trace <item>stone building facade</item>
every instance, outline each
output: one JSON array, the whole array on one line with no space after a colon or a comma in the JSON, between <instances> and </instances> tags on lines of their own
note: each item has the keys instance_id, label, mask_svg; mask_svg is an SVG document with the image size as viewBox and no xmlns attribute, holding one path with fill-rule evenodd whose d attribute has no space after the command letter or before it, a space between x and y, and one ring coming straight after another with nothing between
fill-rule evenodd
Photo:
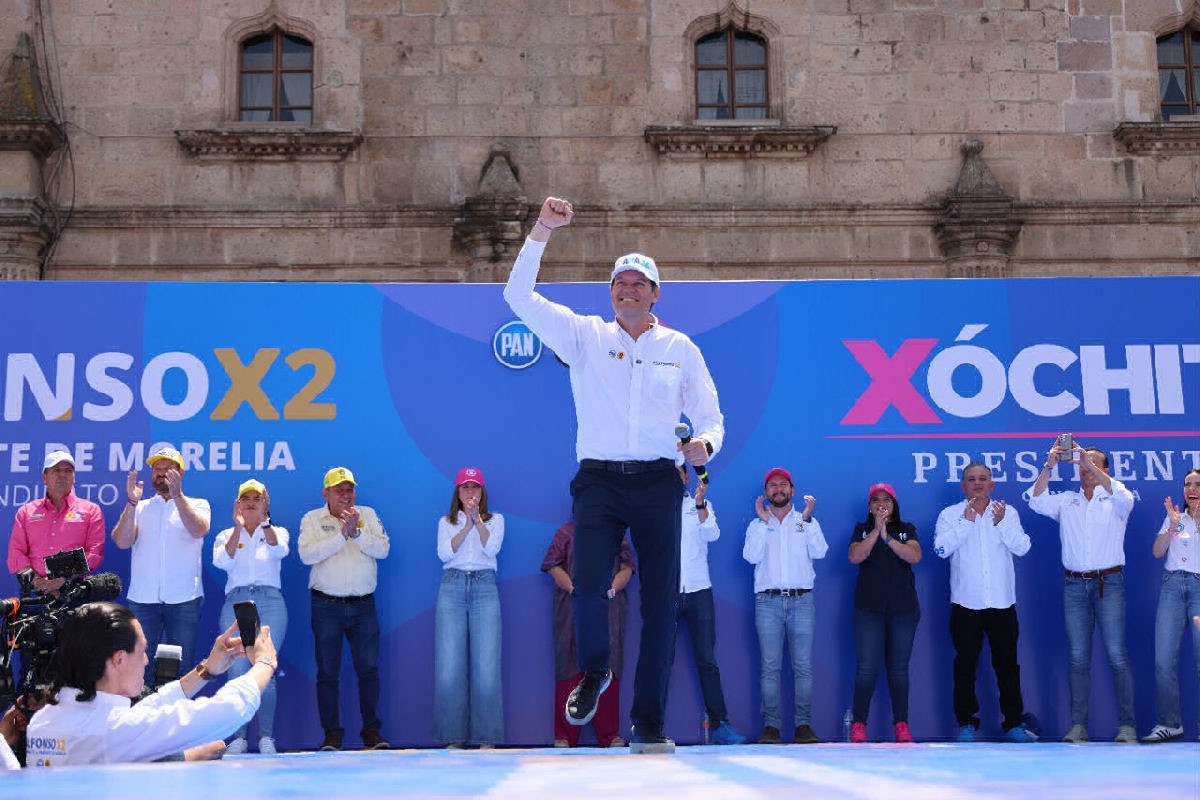
<instances>
[{"instance_id":1,"label":"stone building facade","mask_svg":"<svg viewBox=\"0 0 1200 800\"><path fill-rule=\"evenodd\" d=\"M543 196L556 193L576 202L576 227L555 241L544 272L550 280L603 280L614 255L636 247L655 256L671 279L730 279L1187 274L1200 268L1200 120L1162 116L1157 39L1200 27L1199 0L0 0L0 277L59 280L501 281ZM244 121L251 45L278 34L308 45L311 94L301 122ZM751 85L763 107L756 118L699 118L700 41L723 32L763 56Z\"/></svg>"}]
</instances>

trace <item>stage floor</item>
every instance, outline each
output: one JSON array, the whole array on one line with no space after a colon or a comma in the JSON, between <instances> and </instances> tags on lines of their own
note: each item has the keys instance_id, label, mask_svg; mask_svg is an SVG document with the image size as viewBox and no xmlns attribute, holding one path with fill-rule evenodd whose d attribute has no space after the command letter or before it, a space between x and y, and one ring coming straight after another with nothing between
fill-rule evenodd
<instances>
[{"instance_id":1,"label":"stage floor","mask_svg":"<svg viewBox=\"0 0 1200 800\"><path fill-rule=\"evenodd\" d=\"M504 749L488 751L406 750L379 752L300 753L268 757L245 755L205 764L158 764L30 770L0 776L0 797L207 799L228 797L332 798L345 797L500 798L583 800L630 800L634 798L739 799L783 800L801 796L824 798L917 798L931 800L955 798L1114 798L1200 798L1200 743L1145 745L1039 743L1031 745L991 744L748 745L733 747L680 747L674 756L631 756L626 749Z\"/></svg>"}]
</instances>

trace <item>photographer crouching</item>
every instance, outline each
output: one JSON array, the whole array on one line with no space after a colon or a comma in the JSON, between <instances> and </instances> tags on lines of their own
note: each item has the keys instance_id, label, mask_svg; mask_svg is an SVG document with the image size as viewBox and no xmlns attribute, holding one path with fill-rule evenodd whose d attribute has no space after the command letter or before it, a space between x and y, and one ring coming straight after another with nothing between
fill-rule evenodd
<instances>
[{"instance_id":1,"label":"photographer crouching","mask_svg":"<svg viewBox=\"0 0 1200 800\"><path fill-rule=\"evenodd\" d=\"M267 626L262 627L252 647L243 648L235 624L218 636L207 659L181 677L135 705L131 702L141 694L147 657L147 642L137 618L126 607L110 602L91 602L71 611L63 625L60 646L54 657L52 700L34 715L27 728L27 765L34 767L152 761L183 751L188 760L219 758L225 749L222 740L248 721L258 709L262 691L277 667L277 655ZM253 664L247 673L225 684L211 697L190 699L207 681L226 672L237 659L244 656Z\"/></svg>"}]
</instances>

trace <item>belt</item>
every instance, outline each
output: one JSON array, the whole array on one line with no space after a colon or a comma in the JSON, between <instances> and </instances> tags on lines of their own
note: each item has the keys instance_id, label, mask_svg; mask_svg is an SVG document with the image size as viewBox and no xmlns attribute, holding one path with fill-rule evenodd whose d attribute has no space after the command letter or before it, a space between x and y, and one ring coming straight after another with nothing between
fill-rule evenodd
<instances>
[{"instance_id":1,"label":"belt","mask_svg":"<svg viewBox=\"0 0 1200 800\"><path fill-rule=\"evenodd\" d=\"M1119 565L1104 569L1079 572L1068 570L1063 570L1066 576L1079 579L1092 579L1101 578L1106 575L1120 573L1124 568Z\"/></svg>"},{"instance_id":2,"label":"belt","mask_svg":"<svg viewBox=\"0 0 1200 800\"><path fill-rule=\"evenodd\" d=\"M367 601L373 599L373 594L357 596L336 596L330 595L315 589L311 589L311 594L313 598L335 603L352 604Z\"/></svg>"},{"instance_id":3,"label":"belt","mask_svg":"<svg viewBox=\"0 0 1200 800\"><path fill-rule=\"evenodd\" d=\"M1065 575L1072 578L1081 579L1099 579L1099 597L1103 598L1104 594L1104 576L1122 572L1123 567L1118 565L1104 569L1079 572L1068 570L1064 570Z\"/></svg>"},{"instance_id":4,"label":"belt","mask_svg":"<svg viewBox=\"0 0 1200 800\"><path fill-rule=\"evenodd\" d=\"M811 589L803 588L796 588L792 589L766 589L759 593L771 596L781 596L785 597L792 596L800 596L805 594L811 592Z\"/></svg>"},{"instance_id":5,"label":"belt","mask_svg":"<svg viewBox=\"0 0 1200 800\"><path fill-rule=\"evenodd\" d=\"M593 459L581 459L579 463L581 469L606 471L629 475L669 469L675 469L675 461L666 457L649 461L612 461Z\"/></svg>"}]
</instances>

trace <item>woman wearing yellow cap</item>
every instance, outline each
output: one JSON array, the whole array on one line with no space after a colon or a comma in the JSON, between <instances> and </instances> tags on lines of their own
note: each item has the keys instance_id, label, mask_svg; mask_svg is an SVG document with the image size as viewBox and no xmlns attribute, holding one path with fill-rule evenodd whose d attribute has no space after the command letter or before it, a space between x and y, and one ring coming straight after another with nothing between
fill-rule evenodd
<instances>
[{"instance_id":1,"label":"woman wearing yellow cap","mask_svg":"<svg viewBox=\"0 0 1200 800\"><path fill-rule=\"evenodd\" d=\"M222 630L228 628L235 619L234 604L243 601L255 601L261 623L270 627L272 639L277 650L281 651L288 621L287 611L281 591L280 570L282 560L289 552L289 533L285 528L273 525L269 513L269 495L264 484L251 478L240 485L232 514L233 526L220 532L214 543L213 564L228 573L225 601L220 616ZM263 693L257 717L259 732L259 753L276 754L273 727L276 699L275 678L273 674ZM228 746L227 753L238 754L247 752L247 725L243 725ZM229 669L230 678L235 678L251 666L244 659Z\"/></svg>"}]
</instances>

